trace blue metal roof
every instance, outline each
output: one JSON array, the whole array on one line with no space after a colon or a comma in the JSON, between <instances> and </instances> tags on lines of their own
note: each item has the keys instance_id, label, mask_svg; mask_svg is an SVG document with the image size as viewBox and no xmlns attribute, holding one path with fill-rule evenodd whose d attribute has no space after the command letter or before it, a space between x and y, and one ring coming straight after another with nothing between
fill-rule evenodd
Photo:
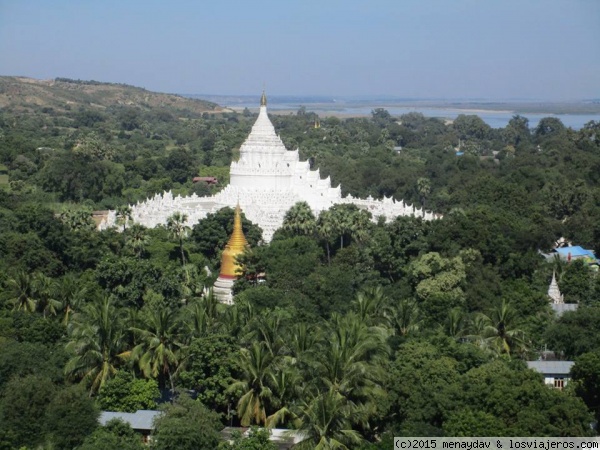
<instances>
[{"instance_id":1,"label":"blue metal roof","mask_svg":"<svg viewBox=\"0 0 600 450\"><path fill-rule=\"evenodd\" d=\"M556 248L555 250L558 254L567 258L569 253L571 254L571 257L583 257L587 256L595 259L596 258L593 251L585 249L580 246L572 246L568 247L564 247Z\"/></svg>"}]
</instances>

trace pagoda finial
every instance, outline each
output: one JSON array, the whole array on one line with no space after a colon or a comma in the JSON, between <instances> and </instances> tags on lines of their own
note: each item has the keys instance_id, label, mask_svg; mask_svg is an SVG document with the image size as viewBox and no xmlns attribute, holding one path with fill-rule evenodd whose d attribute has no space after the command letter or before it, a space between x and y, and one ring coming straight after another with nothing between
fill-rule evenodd
<instances>
[{"instance_id":1,"label":"pagoda finial","mask_svg":"<svg viewBox=\"0 0 600 450\"><path fill-rule=\"evenodd\" d=\"M260 102L260 106L267 106L267 99L264 88L263 90Z\"/></svg>"}]
</instances>

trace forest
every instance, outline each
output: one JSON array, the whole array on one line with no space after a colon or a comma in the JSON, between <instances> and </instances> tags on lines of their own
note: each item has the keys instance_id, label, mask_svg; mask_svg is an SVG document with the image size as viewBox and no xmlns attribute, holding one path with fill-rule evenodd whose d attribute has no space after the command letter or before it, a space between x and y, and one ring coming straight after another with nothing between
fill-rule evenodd
<instances>
[{"instance_id":1,"label":"forest","mask_svg":"<svg viewBox=\"0 0 600 450\"><path fill-rule=\"evenodd\" d=\"M239 260L244 270L235 286L235 306L218 304L210 289L219 272L220 256L233 226L233 210L225 208L192 225L175 214L166 226L148 229L127 220L127 205L169 189L175 194L211 195L227 184L229 167L256 118L254 113L184 111L169 106L97 105L82 100L63 108L37 105L0 109L0 449L146 449L129 426L121 422L98 425L100 411L164 410L154 429L151 449L272 449L267 432L255 427L248 437L224 442L219 433L227 425L300 429L305 439L295 449L392 449L394 436L594 436L600 415L600 276L582 261L545 260L539 253L551 251L558 238L600 252L600 123L591 121L578 131L565 127L557 117L547 117L531 128L527 118L516 114L505 128L492 129L476 115L461 115L452 122L411 113L396 117L379 108L366 118L319 117L301 107L296 114L269 116L288 149L296 149L347 195L400 198L442 215L430 222L408 217L372 222L367 211L341 204L315 217L305 203L295 204L270 244L261 241L261 229L243 217L243 229L251 246ZM571 381L562 391L546 386L542 375L527 368L526 361L539 359L550 351L559 359L575 361ZM567 303L578 303L578 310L555 316L546 293L554 272ZM91 212L117 208L119 228L98 232ZM217 187L192 183L194 176L217 176Z\"/></svg>"}]
</instances>

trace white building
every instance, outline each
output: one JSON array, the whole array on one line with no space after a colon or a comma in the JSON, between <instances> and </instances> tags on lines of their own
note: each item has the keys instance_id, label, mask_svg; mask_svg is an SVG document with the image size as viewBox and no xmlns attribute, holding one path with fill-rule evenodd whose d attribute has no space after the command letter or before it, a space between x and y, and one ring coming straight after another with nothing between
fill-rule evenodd
<instances>
[{"instance_id":1,"label":"white building","mask_svg":"<svg viewBox=\"0 0 600 450\"><path fill-rule=\"evenodd\" d=\"M192 226L209 213L213 213L224 207L235 207L238 203L248 219L262 228L264 241L269 242L277 229L282 225L285 213L297 202L304 201L309 204L315 216L335 204L352 203L371 212L375 221L381 215L391 220L398 216L414 216L429 220L434 219L434 214L390 198L375 200L370 196L366 199L357 199L349 195L342 198L340 186L333 188L329 177L322 179L318 170L311 171L308 161L300 161L298 150L288 151L277 134L267 114L267 101L264 92L261 99L259 115L248 137L241 147L239 160L231 162L230 175L230 184L214 196L200 198L195 194L187 197L175 196L169 191L131 206L133 221L151 228L166 223L168 217L177 211L188 215L188 225ZM116 218L115 212L111 211L98 227L102 229L114 226Z\"/></svg>"},{"instance_id":2,"label":"white building","mask_svg":"<svg viewBox=\"0 0 600 450\"><path fill-rule=\"evenodd\" d=\"M574 362L572 361L554 361L538 360L536 361L527 361L528 368L535 370L543 374L545 383L547 385L559 389L563 389L568 383L571 377L570 372Z\"/></svg>"}]
</instances>

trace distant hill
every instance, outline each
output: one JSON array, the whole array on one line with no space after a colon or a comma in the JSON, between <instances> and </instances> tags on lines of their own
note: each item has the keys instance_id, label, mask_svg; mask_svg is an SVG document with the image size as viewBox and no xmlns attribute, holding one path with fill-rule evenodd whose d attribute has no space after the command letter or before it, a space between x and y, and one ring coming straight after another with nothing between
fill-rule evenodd
<instances>
[{"instance_id":1,"label":"distant hill","mask_svg":"<svg viewBox=\"0 0 600 450\"><path fill-rule=\"evenodd\" d=\"M126 106L135 107L145 110L163 107L181 115L197 115L207 112L219 112L224 110L215 103L203 100L188 98L173 94L157 93L129 85L91 81L73 80L65 78L59 78L52 80L40 80L23 77L0 76L0 108L16 112L30 112L45 108L51 108L56 111L66 111L76 109L80 107L104 109L113 106Z\"/></svg>"}]
</instances>

